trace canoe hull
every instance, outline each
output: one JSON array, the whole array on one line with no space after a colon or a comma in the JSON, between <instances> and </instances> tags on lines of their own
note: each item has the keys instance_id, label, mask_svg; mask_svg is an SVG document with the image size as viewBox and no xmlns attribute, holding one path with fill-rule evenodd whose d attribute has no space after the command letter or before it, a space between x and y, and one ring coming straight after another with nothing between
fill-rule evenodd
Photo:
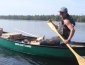
<instances>
[{"instance_id":1,"label":"canoe hull","mask_svg":"<svg viewBox=\"0 0 85 65\"><path fill-rule=\"evenodd\" d=\"M6 39L0 38L0 46L4 47L8 49L20 52L28 54L36 55L40 56L49 57L61 57L59 58L68 57L74 57L74 56L68 48L57 47L51 46L46 46L34 45L26 44L12 41ZM80 47L78 48L74 48L74 49L79 55L84 56L85 56L85 47Z\"/></svg>"}]
</instances>

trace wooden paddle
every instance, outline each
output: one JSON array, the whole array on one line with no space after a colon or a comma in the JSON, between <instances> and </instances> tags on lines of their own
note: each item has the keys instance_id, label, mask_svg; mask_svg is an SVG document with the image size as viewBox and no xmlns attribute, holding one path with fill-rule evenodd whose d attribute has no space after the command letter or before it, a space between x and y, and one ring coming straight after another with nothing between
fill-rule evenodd
<instances>
[{"instance_id":1,"label":"wooden paddle","mask_svg":"<svg viewBox=\"0 0 85 65\"><path fill-rule=\"evenodd\" d=\"M69 44L67 43L66 45L74 55L75 56L77 60L79 65L85 65L85 59L75 52ZM52 30L56 32L63 42L64 42L64 40L62 36L61 36L56 28L52 22L48 22L47 24L49 25Z\"/></svg>"}]
</instances>

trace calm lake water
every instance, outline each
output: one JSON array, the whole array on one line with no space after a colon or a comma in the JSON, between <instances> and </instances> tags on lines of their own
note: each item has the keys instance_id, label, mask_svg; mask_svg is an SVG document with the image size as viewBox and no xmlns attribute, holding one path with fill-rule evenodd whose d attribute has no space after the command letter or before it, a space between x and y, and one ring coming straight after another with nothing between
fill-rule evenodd
<instances>
[{"instance_id":1,"label":"calm lake water","mask_svg":"<svg viewBox=\"0 0 85 65\"><path fill-rule=\"evenodd\" d=\"M27 20L0 20L0 27L3 28L4 31L11 32L17 32L21 33L25 35L32 36L41 36L45 35L46 38L50 38L57 35L56 34L56 33L52 31L48 25L47 26L47 21L37 21L29 20L31 21ZM74 37L71 39L74 41L85 42L85 34L84 36L85 32L85 28L84 30L85 26L85 23L76 23L75 29L76 31ZM58 24L57 22L56 24Z\"/></svg>"},{"instance_id":2,"label":"calm lake water","mask_svg":"<svg viewBox=\"0 0 85 65\"><path fill-rule=\"evenodd\" d=\"M8 50L4 48L0 47L0 65L70 65L68 64L73 65L71 64L76 65L72 59L67 59L69 60L63 59L54 59L39 57L29 55L16 52ZM17 32L21 33L25 35L32 36L41 36L45 35L46 38L50 38L57 35L56 34L56 33L51 30L47 24L47 21L35 21L29 20L31 21L25 20L0 20L0 27L3 28L4 31L11 32ZM75 30L76 28L76 31L74 37L71 39L74 41L85 42L85 34L84 36L85 32L85 28L84 30L85 26L85 23L76 23ZM56 24L58 24L57 22Z\"/></svg>"}]
</instances>

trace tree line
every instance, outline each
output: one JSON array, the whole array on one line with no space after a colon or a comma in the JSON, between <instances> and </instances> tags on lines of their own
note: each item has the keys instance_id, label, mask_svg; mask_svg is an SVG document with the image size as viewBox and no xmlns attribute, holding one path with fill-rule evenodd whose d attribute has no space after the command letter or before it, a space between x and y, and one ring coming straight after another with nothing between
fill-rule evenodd
<instances>
[{"instance_id":1,"label":"tree line","mask_svg":"<svg viewBox=\"0 0 85 65\"><path fill-rule=\"evenodd\" d=\"M31 15L6 15L8 16L3 15L5 16L0 16L0 19L8 19L21 20L41 20L48 21L46 20L51 19L55 21L59 21L60 19L59 15L33 15L35 16ZM80 22L85 22L85 15L71 15L74 19L75 21Z\"/></svg>"}]
</instances>

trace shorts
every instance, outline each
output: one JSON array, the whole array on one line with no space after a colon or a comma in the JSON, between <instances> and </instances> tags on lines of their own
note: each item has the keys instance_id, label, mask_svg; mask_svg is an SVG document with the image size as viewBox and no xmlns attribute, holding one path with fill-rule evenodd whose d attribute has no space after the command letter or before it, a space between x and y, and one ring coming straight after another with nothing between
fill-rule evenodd
<instances>
[{"instance_id":1,"label":"shorts","mask_svg":"<svg viewBox=\"0 0 85 65\"><path fill-rule=\"evenodd\" d=\"M59 37L53 37L50 39L46 39L42 41L41 41L40 45L60 45L60 41L61 41Z\"/></svg>"}]
</instances>

